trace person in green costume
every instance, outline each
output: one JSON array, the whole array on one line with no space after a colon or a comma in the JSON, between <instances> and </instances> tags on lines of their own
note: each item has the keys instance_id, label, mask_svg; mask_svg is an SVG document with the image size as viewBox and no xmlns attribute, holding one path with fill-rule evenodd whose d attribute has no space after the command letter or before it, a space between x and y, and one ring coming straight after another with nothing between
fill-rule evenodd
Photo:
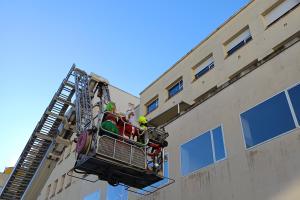
<instances>
[{"instance_id":1,"label":"person in green costume","mask_svg":"<svg viewBox=\"0 0 300 200\"><path fill-rule=\"evenodd\" d=\"M109 102L106 106L105 112L106 110L105 116L103 118L103 123L102 121L101 126L103 129L113 133L119 135L119 130L117 126L118 117L117 116L115 113L116 111L116 106L114 102Z\"/></svg>"}]
</instances>

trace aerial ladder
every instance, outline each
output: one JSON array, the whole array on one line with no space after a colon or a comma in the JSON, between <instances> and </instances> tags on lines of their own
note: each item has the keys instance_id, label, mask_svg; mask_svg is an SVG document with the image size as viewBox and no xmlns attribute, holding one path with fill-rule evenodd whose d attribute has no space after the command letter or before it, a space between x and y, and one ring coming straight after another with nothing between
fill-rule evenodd
<instances>
[{"instance_id":1,"label":"aerial ladder","mask_svg":"<svg viewBox=\"0 0 300 200\"><path fill-rule=\"evenodd\" d=\"M152 185L164 179L168 179L168 183L162 187L173 184L174 180L168 177L164 177L164 149L167 145L166 139L169 135L163 129L152 127L142 130L138 127L128 122L125 117L115 113L110 113L105 110L106 105L111 101L109 91L108 82L104 80L94 80L84 71L78 68L74 64L61 84L58 90L53 97L31 135L12 172L1 192L0 199L22 199L36 177L46 159L56 159L61 155L55 155L54 152L58 152L67 144L59 145L62 140L65 144L70 138L74 131L77 135L76 142L76 148L77 156L73 171L83 174L92 174L97 176L99 180L106 181L113 186L122 185L129 191L145 195L152 193L162 188ZM121 125L120 136L104 129L101 125L107 115L116 115ZM136 131L135 139L125 131L129 128ZM94 109L98 107L98 113L93 117ZM93 106L92 102L96 102ZM73 176L69 172L68 175Z\"/></svg>"},{"instance_id":2,"label":"aerial ladder","mask_svg":"<svg viewBox=\"0 0 300 200\"><path fill-rule=\"evenodd\" d=\"M75 106L73 103L73 97L75 93L75 82L73 81L76 71L75 72L76 67L73 65L50 102L36 126L20 156L11 174L3 188L0 195L0 199L22 199L25 192L30 186L35 177L36 173L38 172L42 165L49 156L57 144L57 142L60 138L60 127L62 127L65 121L65 115L70 108Z\"/></svg>"}]
</instances>

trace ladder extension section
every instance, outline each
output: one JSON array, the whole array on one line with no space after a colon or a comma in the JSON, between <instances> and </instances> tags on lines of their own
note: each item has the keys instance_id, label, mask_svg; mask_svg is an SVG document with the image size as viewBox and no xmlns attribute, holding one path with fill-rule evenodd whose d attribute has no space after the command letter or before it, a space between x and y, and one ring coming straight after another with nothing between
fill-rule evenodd
<instances>
[{"instance_id":1,"label":"ladder extension section","mask_svg":"<svg viewBox=\"0 0 300 200\"><path fill-rule=\"evenodd\" d=\"M74 80L76 76L77 67L76 69L74 64L68 74L61 84L57 92L56 92L49 105L46 109L37 125L19 158L12 173L6 183L0 195L0 199L21 199L28 186L29 186L34 177L35 174L38 170L40 165L47 156L47 152L52 145L56 137L59 133L58 129L64 120L64 116L66 112L70 106L74 106L72 103L72 98L75 93L75 84Z\"/></svg>"},{"instance_id":2,"label":"ladder extension section","mask_svg":"<svg viewBox=\"0 0 300 200\"><path fill-rule=\"evenodd\" d=\"M93 124L92 106L89 88L89 76L83 71L77 68L75 70L75 81L76 101L76 131L79 135L82 131L92 128Z\"/></svg>"}]
</instances>

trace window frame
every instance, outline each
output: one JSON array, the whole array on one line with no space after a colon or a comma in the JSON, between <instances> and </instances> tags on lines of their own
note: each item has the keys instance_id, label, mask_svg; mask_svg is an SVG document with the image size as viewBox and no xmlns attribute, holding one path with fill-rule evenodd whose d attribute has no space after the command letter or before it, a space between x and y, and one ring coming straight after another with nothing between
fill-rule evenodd
<instances>
[{"instance_id":1,"label":"window frame","mask_svg":"<svg viewBox=\"0 0 300 200\"><path fill-rule=\"evenodd\" d=\"M299 85L300 85L300 83L296 83L298 84L295 84L292 86L286 89L285 91L287 98L288 103L291 108L292 108L291 111L292 116L295 122L296 128L299 127L300 127L300 123L297 117L296 112L293 106L290 95L289 94L289 90Z\"/></svg>"},{"instance_id":2,"label":"window frame","mask_svg":"<svg viewBox=\"0 0 300 200\"><path fill-rule=\"evenodd\" d=\"M223 43L223 48L224 46L226 54L225 58L226 58L232 55L247 44L253 40L253 37L251 32L250 27L251 26L247 25L232 36ZM229 44L245 32L248 31L249 31L250 35L250 37L245 38L236 45L233 47L229 49L227 48Z\"/></svg>"},{"instance_id":3,"label":"window frame","mask_svg":"<svg viewBox=\"0 0 300 200\"><path fill-rule=\"evenodd\" d=\"M193 74L193 79L194 81L199 79L206 74L215 67L215 61L213 55L213 53L211 53L203 59L193 67L192 66ZM197 77L197 75L205 69L208 68L208 70L200 76ZM212 59L212 62L210 62L206 65L201 67L200 66L210 59ZM195 72L198 68L199 70L196 74Z\"/></svg>"},{"instance_id":4,"label":"window frame","mask_svg":"<svg viewBox=\"0 0 300 200\"><path fill-rule=\"evenodd\" d=\"M166 88L168 95L167 101L169 99L170 99L175 96L182 91L183 91L183 78L181 77L179 78L171 84ZM176 93L171 96L170 95L170 90L176 87L177 85L178 83L179 85L179 89ZM181 88L180 85L180 81L181 83Z\"/></svg>"},{"instance_id":5,"label":"window frame","mask_svg":"<svg viewBox=\"0 0 300 200\"><path fill-rule=\"evenodd\" d=\"M299 128L300 128L300 125L297 120L295 112L288 93L288 90L300 84L300 82L298 82L283 90L281 90L277 92L273 95L261 101L260 101L252 106L240 112L239 115L240 126L243 140L245 150L251 150L265 144L271 142L269 141L275 140L283 136L287 135L292 132ZM281 93L282 92L284 92L285 96L286 96L289 108L291 112L292 117L295 124L295 128L271 138L260 143L254 145L248 148L246 144L244 131L242 123L241 114L259 105Z\"/></svg>"},{"instance_id":6,"label":"window frame","mask_svg":"<svg viewBox=\"0 0 300 200\"><path fill-rule=\"evenodd\" d=\"M268 8L263 12L261 14L262 19L265 26L265 30L267 29L280 20L287 15L292 11L297 8L300 4L300 1L299 3L295 5L280 16L276 19L270 23L269 24L267 23L265 17L266 19L266 16L279 6L286 0L278 0L278 1L273 4L273 5Z\"/></svg>"},{"instance_id":7,"label":"window frame","mask_svg":"<svg viewBox=\"0 0 300 200\"><path fill-rule=\"evenodd\" d=\"M150 114L151 113L156 110L159 106L159 96L157 95L145 104L146 110L146 115ZM149 112L148 107L155 102L156 101L157 101L157 105L154 109Z\"/></svg>"},{"instance_id":8,"label":"window frame","mask_svg":"<svg viewBox=\"0 0 300 200\"><path fill-rule=\"evenodd\" d=\"M180 144L179 147L179 167L180 173L179 171L180 177L186 177L199 172L200 171L206 169L223 161L227 159L228 157L226 146L226 143L224 135L224 126L222 122L221 124L205 131L203 131L199 134ZM181 151L181 147L185 144L189 142L206 133L209 132L211 138L211 142L212 148L213 158L214 162L204 167L199 168L193 171L192 171L185 175L183 175L181 170L182 168L182 161L181 163L182 158ZM223 141L224 151L225 153L224 158L217 160L216 160L215 156L215 152L213 135L212 130L219 128L219 127L221 128Z\"/></svg>"}]
</instances>

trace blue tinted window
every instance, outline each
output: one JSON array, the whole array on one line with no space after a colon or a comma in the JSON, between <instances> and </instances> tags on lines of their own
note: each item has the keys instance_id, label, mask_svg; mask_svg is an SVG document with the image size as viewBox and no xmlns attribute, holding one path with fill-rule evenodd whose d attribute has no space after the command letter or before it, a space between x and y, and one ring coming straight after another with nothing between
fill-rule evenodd
<instances>
[{"instance_id":1,"label":"blue tinted window","mask_svg":"<svg viewBox=\"0 0 300 200\"><path fill-rule=\"evenodd\" d=\"M181 80L172 87L168 90L169 98L175 95L183 89L183 81Z\"/></svg>"},{"instance_id":2,"label":"blue tinted window","mask_svg":"<svg viewBox=\"0 0 300 200\"><path fill-rule=\"evenodd\" d=\"M147 106L147 114L150 113L158 107L158 98L156 99L151 103Z\"/></svg>"},{"instance_id":3,"label":"blue tinted window","mask_svg":"<svg viewBox=\"0 0 300 200\"><path fill-rule=\"evenodd\" d=\"M252 40L252 37L250 36L245 39L241 41L235 46L228 51L227 54L230 55L234 53L236 51L242 47L247 43Z\"/></svg>"},{"instance_id":4,"label":"blue tinted window","mask_svg":"<svg viewBox=\"0 0 300 200\"><path fill-rule=\"evenodd\" d=\"M94 192L85 196L83 199L84 200L100 200L100 191L95 191L97 192Z\"/></svg>"},{"instance_id":5,"label":"blue tinted window","mask_svg":"<svg viewBox=\"0 0 300 200\"><path fill-rule=\"evenodd\" d=\"M116 187L109 185L108 186L107 191L107 195L106 200L128 200L128 192L126 189L125 191L125 187L120 185L118 186L114 186Z\"/></svg>"},{"instance_id":6,"label":"blue tinted window","mask_svg":"<svg viewBox=\"0 0 300 200\"><path fill-rule=\"evenodd\" d=\"M245 112L241 114L241 119L243 130L246 146L248 148L265 141L270 139L279 135L295 128L295 126L288 103L284 92L281 93L264 102Z\"/></svg>"},{"instance_id":7,"label":"blue tinted window","mask_svg":"<svg viewBox=\"0 0 300 200\"><path fill-rule=\"evenodd\" d=\"M288 90L288 91L292 104L293 107L297 118L298 123L300 124L300 84L296 86Z\"/></svg>"},{"instance_id":8,"label":"blue tinted window","mask_svg":"<svg viewBox=\"0 0 300 200\"><path fill-rule=\"evenodd\" d=\"M204 75L205 74L210 70L214 68L214 62L211 63L207 66L205 67L196 74L195 75L196 80L197 79Z\"/></svg>"},{"instance_id":9,"label":"blue tinted window","mask_svg":"<svg viewBox=\"0 0 300 200\"><path fill-rule=\"evenodd\" d=\"M209 165L217 161L225 158L226 156L223 135L221 126L213 129L182 145L181 148L181 174L186 175L196 170Z\"/></svg>"},{"instance_id":10,"label":"blue tinted window","mask_svg":"<svg viewBox=\"0 0 300 200\"><path fill-rule=\"evenodd\" d=\"M214 144L215 156L216 160L220 160L225 158L225 150L223 138L222 131L221 127L219 127L217 128L212 130Z\"/></svg>"},{"instance_id":11,"label":"blue tinted window","mask_svg":"<svg viewBox=\"0 0 300 200\"><path fill-rule=\"evenodd\" d=\"M181 171L182 175L185 175L198 169L206 166L214 162L213 157L212 147L211 140L210 132L207 132L181 146Z\"/></svg>"}]
</instances>

